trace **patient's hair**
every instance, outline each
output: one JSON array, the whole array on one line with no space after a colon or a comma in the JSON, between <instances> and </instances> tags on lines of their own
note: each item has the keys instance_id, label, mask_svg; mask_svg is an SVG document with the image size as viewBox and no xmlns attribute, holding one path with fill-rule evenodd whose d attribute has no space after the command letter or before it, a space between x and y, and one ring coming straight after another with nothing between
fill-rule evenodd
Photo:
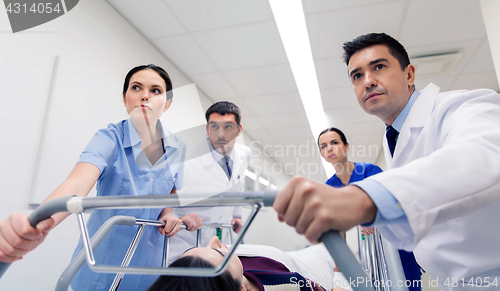
<instances>
[{"instance_id":1,"label":"patient's hair","mask_svg":"<svg viewBox=\"0 0 500 291\"><path fill-rule=\"evenodd\" d=\"M398 60L402 71L406 70L405 69L410 63L409 57L403 45L395 39L389 35L384 33L368 33L370 34L361 35L349 42L345 42L343 45L344 53L343 57L346 65L349 65L350 57L355 53L366 48L377 45L383 45L387 47L391 55Z\"/></svg>"},{"instance_id":2,"label":"patient's hair","mask_svg":"<svg viewBox=\"0 0 500 291\"><path fill-rule=\"evenodd\" d=\"M164 80L167 87L166 90L166 94L167 100L171 100L173 98L173 94L172 89L173 89L172 82L168 74L162 67L154 65L155 64L150 64L146 65L142 65L132 68L127 74L124 81L123 92L124 95L127 92L129 85L131 77L136 73L142 70L149 69L153 70L154 71Z\"/></svg>"},{"instance_id":3,"label":"patient's hair","mask_svg":"<svg viewBox=\"0 0 500 291\"><path fill-rule=\"evenodd\" d=\"M209 118L211 114L216 113L221 114L219 115L233 114L235 118L237 124L239 125L241 120L241 115L239 107L233 103L228 101L219 101L210 106L207 110L205 116L208 123L209 119Z\"/></svg>"},{"instance_id":4,"label":"patient's hair","mask_svg":"<svg viewBox=\"0 0 500 291\"><path fill-rule=\"evenodd\" d=\"M164 276L160 276L147 291L193 291L191 290L216 291L220 290L229 291L237 291L241 290L241 282L233 278L231 274L227 271L216 277L186 277ZM182 267L205 268L214 268L213 264L201 258L192 256L186 256L178 259L172 263L169 267Z\"/></svg>"},{"instance_id":5,"label":"patient's hair","mask_svg":"<svg viewBox=\"0 0 500 291\"><path fill-rule=\"evenodd\" d=\"M322 135L326 133L331 131L335 132L340 136L341 140L344 144L344 145L348 145L348 143L345 135L340 129L333 127L331 127L324 130L319 134L317 142L319 147L319 140Z\"/></svg>"}]
</instances>

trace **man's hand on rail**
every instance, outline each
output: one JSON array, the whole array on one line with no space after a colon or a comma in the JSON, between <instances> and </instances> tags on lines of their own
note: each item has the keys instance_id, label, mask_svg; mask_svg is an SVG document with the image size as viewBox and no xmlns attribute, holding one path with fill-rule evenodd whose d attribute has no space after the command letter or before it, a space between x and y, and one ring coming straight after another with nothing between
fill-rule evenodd
<instances>
[{"instance_id":1,"label":"man's hand on rail","mask_svg":"<svg viewBox=\"0 0 500 291\"><path fill-rule=\"evenodd\" d=\"M165 212L167 213L162 213L163 215L159 217L160 222L161 221L165 221L165 225L157 227L158 231L163 235L168 235L166 236L171 237L175 235L181 228L182 222L182 220L178 218L173 214L170 212Z\"/></svg>"},{"instance_id":2,"label":"man's hand on rail","mask_svg":"<svg viewBox=\"0 0 500 291\"><path fill-rule=\"evenodd\" d=\"M11 263L22 258L22 256L36 248L39 244L43 242L49 231L54 227L55 223L54 219L52 218L47 219L39 223L36 227L36 229L31 226L27 218L27 215L18 213L12 213L7 220L0 220L0 261L2 262Z\"/></svg>"},{"instance_id":3,"label":"man's hand on rail","mask_svg":"<svg viewBox=\"0 0 500 291\"><path fill-rule=\"evenodd\" d=\"M377 209L374 203L364 191L355 186L348 186L340 188L336 188L304 178L296 175L278 195L275 200L273 207L278 213L278 219L285 222L289 225L294 227L299 234L304 234L308 240L314 243L319 242L320 236L328 230L332 230L346 231L352 227L359 224L371 222L375 219Z\"/></svg>"},{"instance_id":4,"label":"man's hand on rail","mask_svg":"<svg viewBox=\"0 0 500 291\"><path fill-rule=\"evenodd\" d=\"M180 219L186 224L186 230L191 231L195 231L199 229L202 225L204 219L200 217L195 213L191 213L191 214L186 215Z\"/></svg>"},{"instance_id":5,"label":"man's hand on rail","mask_svg":"<svg viewBox=\"0 0 500 291\"><path fill-rule=\"evenodd\" d=\"M243 222L241 218L233 218L231 221L231 225L233 225L233 229L235 233L239 233L242 228L243 224Z\"/></svg>"}]
</instances>

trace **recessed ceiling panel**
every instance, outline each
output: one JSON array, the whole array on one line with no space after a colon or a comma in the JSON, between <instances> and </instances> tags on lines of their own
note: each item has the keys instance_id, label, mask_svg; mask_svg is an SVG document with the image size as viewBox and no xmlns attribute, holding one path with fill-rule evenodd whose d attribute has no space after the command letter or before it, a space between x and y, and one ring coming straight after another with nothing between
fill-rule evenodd
<instances>
[{"instance_id":1,"label":"recessed ceiling panel","mask_svg":"<svg viewBox=\"0 0 500 291\"><path fill-rule=\"evenodd\" d=\"M321 90L321 94L323 103L324 110L336 109L349 108L359 108L359 103L358 103L352 87L342 87L340 88L333 88Z\"/></svg>"},{"instance_id":2,"label":"recessed ceiling panel","mask_svg":"<svg viewBox=\"0 0 500 291\"><path fill-rule=\"evenodd\" d=\"M470 74L464 74L457 77L455 81L451 86L450 90L455 90L466 89L471 90L484 88L491 89L498 92L499 88L498 81L496 77L495 71L490 72Z\"/></svg>"},{"instance_id":3,"label":"recessed ceiling panel","mask_svg":"<svg viewBox=\"0 0 500 291\"><path fill-rule=\"evenodd\" d=\"M464 67L461 73L468 74L473 73L490 72L495 70L493 62L489 43L487 38L484 39L478 50L472 55L470 59Z\"/></svg>"},{"instance_id":4,"label":"recessed ceiling panel","mask_svg":"<svg viewBox=\"0 0 500 291\"><path fill-rule=\"evenodd\" d=\"M149 0L145 1L129 0L107 0L114 6L136 27L148 37L151 38L169 36L186 32L183 26L171 12L162 0Z\"/></svg>"},{"instance_id":5,"label":"recessed ceiling panel","mask_svg":"<svg viewBox=\"0 0 500 291\"><path fill-rule=\"evenodd\" d=\"M485 37L486 33L479 1L433 0L419 0L417 1L410 1L409 12L405 18L401 36L399 39L406 47L415 46L431 45L481 38Z\"/></svg>"},{"instance_id":6,"label":"recessed ceiling panel","mask_svg":"<svg viewBox=\"0 0 500 291\"><path fill-rule=\"evenodd\" d=\"M203 1L197 0L165 0L177 16L191 32L210 29L225 27L266 20L273 19L272 11L267 0L236 1L232 0Z\"/></svg>"},{"instance_id":7,"label":"recessed ceiling panel","mask_svg":"<svg viewBox=\"0 0 500 291\"><path fill-rule=\"evenodd\" d=\"M278 30L274 21L267 21L248 25L232 27L223 29L213 30L193 34L208 55L221 70L228 70L279 64L288 62Z\"/></svg>"},{"instance_id":8,"label":"recessed ceiling panel","mask_svg":"<svg viewBox=\"0 0 500 291\"><path fill-rule=\"evenodd\" d=\"M347 66L343 62L342 57L336 57L334 58L330 58L315 60L315 66L317 74L318 82L321 89L331 88L351 86L348 76L347 71Z\"/></svg>"},{"instance_id":9,"label":"recessed ceiling panel","mask_svg":"<svg viewBox=\"0 0 500 291\"><path fill-rule=\"evenodd\" d=\"M305 112L300 112L293 114L282 114L262 115L257 117L261 122L267 129L288 128L293 128L307 126L308 122Z\"/></svg>"},{"instance_id":10,"label":"recessed ceiling panel","mask_svg":"<svg viewBox=\"0 0 500 291\"><path fill-rule=\"evenodd\" d=\"M256 115L262 115L275 114L286 113L303 112L304 109L298 92L289 92L291 93L276 94L272 95L254 96L245 97L244 100Z\"/></svg>"},{"instance_id":11,"label":"recessed ceiling panel","mask_svg":"<svg viewBox=\"0 0 500 291\"><path fill-rule=\"evenodd\" d=\"M308 30L314 59L334 57L339 57L343 55L342 44L362 34L374 32L384 32L397 37L405 12L405 1L398 1L396 2L386 2L360 6L355 8L348 9L334 10L327 13L323 13L307 14L307 20Z\"/></svg>"},{"instance_id":12,"label":"recessed ceiling panel","mask_svg":"<svg viewBox=\"0 0 500 291\"><path fill-rule=\"evenodd\" d=\"M217 69L200 47L190 34L181 34L183 35L178 35L154 40L157 45L173 63L177 66L184 72L190 75L193 74L199 74L213 72L217 71Z\"/></svg>"},{"instance_id":13,"label":"recessed ceiling panel","mask_svg":"<svg viewBox=\"0 0 500 291\"><path fill-rule=\"evenodd\" d=\"M283 64L285 65L280 65L252 68L241 70L227 71L223 72L224 75L241 96L254 96L297 91L297 89L293 75L290 68L289 64Z\"/></svg>"},{"instance_id":14,"label":"recessed ceiling panel","mask_svg":"<svg viewBox=\"0 0 500 291\"><path fill-rule=\"evenodd\" d=\"M379 2L383 2L387 0L357 0L343 1L321 0L304 0L303 2L305 11L308 13L324 12L330 10L339 10L345 8L350 8L352 7L369 5ZM401 0L399 1L405 1Z\"/></svg>"},{"instance_id":15,"label":"recessed ceiling panel","mask_svg":"<svg viewBox=\"0 0 500 291\"><path fill-rule=\"evenodd\" d=\"M199 88L213 100L218 100L229 99L237 98L238 94L227 80L223 74L217 72L215 73L204 74L196 75L192 75L191 78L196 84L198 88Z\"/></svg>"}]
</instances>

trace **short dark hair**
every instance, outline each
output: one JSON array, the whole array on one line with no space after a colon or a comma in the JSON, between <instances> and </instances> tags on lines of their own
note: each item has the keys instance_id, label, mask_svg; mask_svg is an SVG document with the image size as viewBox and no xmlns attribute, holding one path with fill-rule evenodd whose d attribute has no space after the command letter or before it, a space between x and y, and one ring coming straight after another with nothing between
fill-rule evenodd
<instances>
[{"instance_id":1,"label":"short dark hair","mask_svg":"<svg viewBox=\"0 0 500 291\"><path fill-rule=\"evenodd\" d=\"M166 90L166 94L167 100L171 100L173 98L173 94L172 89L173 89L171 80L167 72L161 67L157 66L153 64L149 64L147 65L142 65L132 68L127 74L125 78L123 89L123 95L127 92L129 85L131 77L136 73L142 70L149 69L153 70L154 71L160 75L164 80L167 87Z\"/></svg>"},{"instance_id":2,"label":"short dark hair","mask_svg":"<svg viewBox=\"0 0 500 291\"><path fill-rule=\"evenodd\" d=\"M385 45L388 49L391 55L395 57L399 61L401 69L404 71L405 69L410 63L409 57L405 49L402 44L392 37L387 34L383 33L368 33L370 34L361 35L349 42L345 42L343 45L344 53L343 58L346 65L348 65L352 55L359 51L372 46L377 45Z\"/></svg>"},{"instance_id":3,"label":"short dark hair","mask_svg":"<svg viewBox=\"0 0 500 291\"><path fill-rule=\"evenodd\" d=\"M343 145L348 145L348 143L345 135L342 131L337 128L333 127L331 127L324 130L319 134L317 143L319 147L319 138L324 134L331 131L338 133L339 137L340 135L341 141L345 144Z\"/></svg>"},{"instance_id":4,"label":"short dark hair","mask_svg":"<svg viewBox=\"0 0 500 291\"><path fill-rule=\"evenodd\" d=\"M240 111L239 107L233 103L228 101L220 101L211 105L207 110L205 115L207 122L208 123L210 115L214 113L217 113L221 115L232 114L234 115L237 124L239 125L241 120Z\"/></svg>"},{"instance_id":5,"label":"short dark hair","mask_svg":"<svg viewBox=\"0 0 500 291\"><path fill-rule=\"evenodd\" d=\"M241 282L233 278L231 274L227 271L216 277L188 277L166 276L161 276L149 287L147 291L190 291L194 290L215 291L224 290L233 291L239 291L241 288ZM171 267L182 267L205 268L214 268L213 264L199 257L189 256L185 256L178 259L168 266Z\"/></svg>"}]
</instances>

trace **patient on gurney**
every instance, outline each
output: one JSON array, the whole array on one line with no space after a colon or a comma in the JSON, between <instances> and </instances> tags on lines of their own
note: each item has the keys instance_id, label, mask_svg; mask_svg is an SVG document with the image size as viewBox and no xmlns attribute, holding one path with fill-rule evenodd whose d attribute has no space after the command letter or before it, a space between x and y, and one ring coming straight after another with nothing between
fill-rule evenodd
<instances>
[{"instance_id":1,"label":"patient on gurney","mask_svg":"<svg viewBox=\"0 0 500 291\"><path fill-rule=\"evenodd\" d=\"M334 263L329 253L323 245L315 245L299 251L289 252L284 252L274 247L258 245L244 245L237 246L236 253L229 262L226 270L222 275L213 278L199 277L182 277L160 276L147 291L180 290L264 290L268 287L284 290L333 290L337 291L350 290L348 282L340 272L334 272ZM187 250L181 257L172 263L169 267L185 267L212 268L220 264L228 251L227 247L221 244L217 237L213 237L205 247L192 248Z\"/></svg>"}]
</instances>

